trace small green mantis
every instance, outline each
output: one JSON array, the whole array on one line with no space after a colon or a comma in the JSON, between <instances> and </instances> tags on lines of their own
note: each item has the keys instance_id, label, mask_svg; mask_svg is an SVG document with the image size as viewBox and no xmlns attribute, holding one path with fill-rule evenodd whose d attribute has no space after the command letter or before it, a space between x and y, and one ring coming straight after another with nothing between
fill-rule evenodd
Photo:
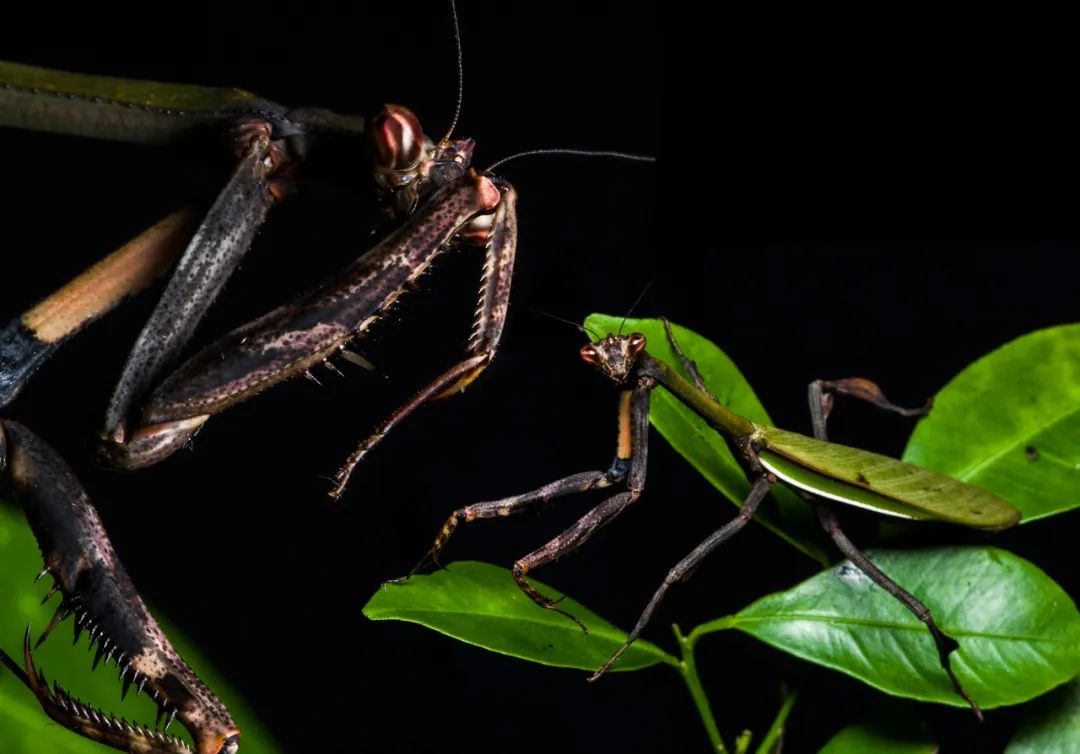
<instances>
[{"instance_id":1,"label":"small green mantis","mask_svg":"<svg viewBox=\"0 0 1080 754\"><path fill-rule=\"evenodd\" d=\"M601 677L640 635L670 587L689 576L707 555L747 524L774 484L781 480L816 506L819 522L844 556L926 625L935 643L941 664L956 691L982 720L981 710L956 678L948 656L960 645L937 626L929 608L886 575L849 540L840 527L832 505L842 503L905 519L945 522L994 532L1017 524L1021 514L1012 505L984 489L878 454L826 441L826 422L836 394L852 396L904 415L919 415L924 409L904 409L889 402L877 384L862 378L813 382L809 389L814 438L749 420L728 409L707 389L694 363L681 350L666 319L662 321L669 342L692 382L646 351L646 338L642 333L610 334L580 348L581 359L597 368L620 388L618 445L615 459L606 471L582 472L520 495L466 506L452 513L414 573L430 559L434 564L459 523L515 514L560 496L625 483L626 490L604 500L558 537L514 563L513 576L519 587L538 605L561 613L585 628L576 617L558 608L558 601L539 592L524 578L528 572L574 550L641 496L645 481L650 394L661 385L726 438L753 484L736 517L708 537L667 573L624 643L589 680Z\"/></svg>"}]
</instances>

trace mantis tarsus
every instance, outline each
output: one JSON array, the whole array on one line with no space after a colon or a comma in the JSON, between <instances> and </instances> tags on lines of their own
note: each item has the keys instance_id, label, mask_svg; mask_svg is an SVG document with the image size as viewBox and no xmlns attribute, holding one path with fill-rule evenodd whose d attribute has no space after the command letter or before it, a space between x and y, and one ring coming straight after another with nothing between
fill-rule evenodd
<instances>
[{"instance_id":1,"label":"mantis tarsus","mask_svg":"<svg viewBox=\"0 0 1080 754\"><path fill-rule=\"evenodd\" d=\"M589 680L600 678L641 633L670 587L687 577L704 558L748 523L772 486L781 479L815 504L822 527L845 556L872 580L900 602L928 627L941 663L955 690L981 719L981 711L954 673L948 656L960 645L938 628L929 609L866 558L841 530L832 503L851 505L906 519L948 522L993 532L1018 523L1020 513L1004 500L983 489L881 455L828 442L825 429L834 394L845 394L865 400L884 409L907 415L920 413L891 404L876 384L861 378L812 382L809 391L814 438L746 420L728 409L711 394L691 361L684 356L665 319L666 334L693 383L646 351L646 337L640 333L610 334L581 348L581 357L620 387L618 444L615 459L606 471L591 471L570 476L516 496L466 506L453 512L418 569L429 559L437 565L440 553L459 524L481 519L513 515L566 495L625 483L626 490L607 498L552 541L515 562L512 575L520 588L539 606L560 612L586 629L576 617L558 608L558 601L539 592L526 579L527 573L574 550L639 498L645 488L650 393L661 385L727 438L754 482L737 516L712 534L672 568L647 605L624 644Z\"/></svg>"}]
</instances>

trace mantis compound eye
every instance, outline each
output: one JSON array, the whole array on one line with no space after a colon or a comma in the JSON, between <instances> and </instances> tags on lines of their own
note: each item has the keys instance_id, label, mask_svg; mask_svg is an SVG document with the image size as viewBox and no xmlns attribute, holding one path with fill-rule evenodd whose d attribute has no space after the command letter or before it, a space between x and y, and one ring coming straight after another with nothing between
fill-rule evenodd
<instances>
[{"instance_id":1,"label":"mantis compound eye","mask_svg":"<svg viewBox=\"0 0 1080 754\"><path fill-rule=\"evenodd\" d=\"M387 105L370 120L370 145L375 162L382 168L394 171L407 171L417 167L423 154L424 142L424 134L417 118L411 111L401 105Z\"/></svg>"},{"instance_id":2,"label":"mantis compound eye","mask_svg":"<svg viewBox=\"0 0 1080 754\"><path fill-rule=\"evenodd\" d=\"M599 360L599 353L593 345L589 344L590 345L583 346L580 350L580 355L583 361L590 364L596 364Z\"/></svg>"},{"instance_id":3,"label":"mantis compound eye","mask_svg":"<svg viewBox=\"0 0 1080 754\"><path fill-rule=\"evenodd\" d=\"M630 349L632 353L637 354L641 352L646 346L646 336L640 333L634 333L629 336L628 343Z\"/></svg>"}]
</instances>

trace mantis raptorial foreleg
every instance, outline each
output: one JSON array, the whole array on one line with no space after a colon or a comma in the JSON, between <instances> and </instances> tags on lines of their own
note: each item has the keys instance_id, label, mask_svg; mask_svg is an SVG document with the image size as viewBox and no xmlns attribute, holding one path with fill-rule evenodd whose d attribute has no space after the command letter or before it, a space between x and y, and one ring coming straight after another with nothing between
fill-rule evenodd
<instances>
[{"instance_id":1,"label":"mantis raptorial foreleg","mask_svg":"<svg viewBox=\"0 0 1080 754\"><path fill-rule=\"evenodd\" d=\"M619 428L616 455L607 471L586 471L560 479L528 492L492 501L482 502L463 507L454 511L441 529L429 551L411 572L410 576L420 570L429 560L438 567L439 556L459 524L487 518L505 517L517 514L566 495L604 488L623 481L627 477L634 448L634 390L625 390L620 393L619 404Z\"/></svg>"},{"instance_id":2,"label":"mantis raptorial foreleg","mask_svg":"<svg viewBox=\"0 0 1080 754\"><path fill-rule=\"evenodd\" d=\"M462 170L460 175L432 195L401 226L323 286L233 331L186 362L151 394L140 414L140 423L130 431L125 442L107 445L113 465L135 468L158 461L186 443L211 416L332 357L370 326L401 294L407 283L420 277L451 240L477 216L493 212L505 196L490 179ZM444 375L448 384L477 366L467 360ZM512 205L497 218L490 234L499 235L500 227L513 221Z\"/></svg>"},{"instance_id":3,"label":"mantis raptorial foreleg","mask_svg":"<svg viewBox=\"0 0 1080 754\"><path fill-rule=\"evenodd\" d=\"M529 584L525 577L532 570L567 554L581 546L597 531L612 520L639 498L644 489L647 465L648 421L650 392L655 386L655 380L643 376L629 393L629 398L620 400L619 441L616 464L625 460L628 464L626 475L627 490L608 498L581 517L569 528L541 547L516 561L512 569L513 577L520 588L540 606L553 610L558 601L545 596ZM585 631L585 626L574 616L564 611L558 611L575 621Z\"/></svg>"},{"instance_id":4,"label":"mantis raptorial foreleg","mask_svg":"<svg viewBox=\"0 0 1080 754\"><path fill-rule=\"evenodd\" d=\"M619 480L610 477L610 472L590 471L572 475L545 485L533 491L496 500L472 504L454 511L440 530L431 548L409 574L411 576L423 568L429 561L437 567L442 567L438 559L450 538L460 524L491 518L501 518L518 514L567 495L605 487Z\"/></svg>"},{"instance_id":5,"label":"mantis raptorial foreleg","mask_svg":"<svg viewBox=\"0 0 1080 754\"><path fill-rule=\"evenodd\" d=\"M115 551L94 506L74 473L52 448L24 426L6 419L0 421L0 493L12 495L19 503L38 542L45 566L37 578L51 576L53 583L44 600L61 595L52 618L36 642L38 647L63 622L73 617L75 641L86 634L90 648L96 648L93 669L115 662L122 699L132 686L158 704L158 722L165 720L162 731L132 723L83 703L55 682L50 686L34 662L30 626L25 634L22 666L0 648L0 661L33 692L44 712L56 722L88 738L124 751L152 754L236 754L240 732L227 709L173 647L141 598ZM188 729L195 743L194 753L186 742L164 733L176 718Z\"/></svg>"},{"instance_id":6,"label":"mantis raptorial foreleg","mask_svg":"<svg viewBox=\"0 0 1080 754\"><path fill-rule=\"evenodd\" d=\"M422 405L461 392L479 376L495 357L507 316L517 240L516 192L508 187L502 196L491 222L474 328L470 336L466 357L436 378L390 416L351 453L334 477L335 485L329 494L332 499L339 499L344 492L353 471L363 458L385 435Z\"/></svg>"},{"instance_id":7,"label":"mantis raptorial foreleg","mask_svg":"<svg viewBox=\"0 0 1080 754\"><path fill-rule=\"evenodd\" d=\"M515 514L562 496L607 487L626 480L627 490L606 499L577 520L572 526L543 546L516 561L513 567L513 577L520 588L539 606L559 612L587 630L578 618L556 607L560 600L547 597L528 582L526 576L530 571L575 550L600 528L611 521L637 499L644 488L647 457L649 395L656 383L650 378L643 378L633 389L621 391L619 405L619 428L616 456L608 470L583 472L556 481L529 492L493 501L474 504L455 511L440 531L427 555L414 570L413 574L430 558L434 563L459 523L484 518L503 517Z\"/></svg>"}]
</instances>

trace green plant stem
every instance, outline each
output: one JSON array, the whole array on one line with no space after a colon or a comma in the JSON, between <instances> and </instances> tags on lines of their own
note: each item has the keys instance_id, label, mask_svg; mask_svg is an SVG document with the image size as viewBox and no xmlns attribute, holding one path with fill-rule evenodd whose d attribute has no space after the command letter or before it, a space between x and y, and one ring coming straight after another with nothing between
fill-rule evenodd
<instances>
[{"instance_id":1,"label":"green plant stem","mask_svg":"<svg viewBox=\"0 0 1080 754\"><path fill-rule=\"evenodd\" d=\"M681 653L681 659L677 666L681 676L686 684L708 734L713 750L717 754L727 754L727 750L724 745L707 697L698 676L694 654L694 638L692 633L690 637L684 637L677 625L673 625L673 631L678 641Z\"/></svg>"},{"instance_id":2,"label":"green plant stem","mask_svg":"<svg viewBox=\"0 0 1080 754\"><path fill-rule=\"evenodd\" d=\"M693 629L689 634L688 639L691 645L695 645L700 638L708 634L730 629L734 627L738 618L736 615L729 615L701 624Z\"/></svg>"},{"instance_id":3,"label":"green plant stem","mask_svg":"<svg viewBox=\"0 0 1080 754\"><path fill-rule=\"evenodd\" d=\"M772 754L783 736L787 719L796 700L797 693L785 693L783 699L780 710L759 746L756 754Z\"/></svg>"}]
</instances>

